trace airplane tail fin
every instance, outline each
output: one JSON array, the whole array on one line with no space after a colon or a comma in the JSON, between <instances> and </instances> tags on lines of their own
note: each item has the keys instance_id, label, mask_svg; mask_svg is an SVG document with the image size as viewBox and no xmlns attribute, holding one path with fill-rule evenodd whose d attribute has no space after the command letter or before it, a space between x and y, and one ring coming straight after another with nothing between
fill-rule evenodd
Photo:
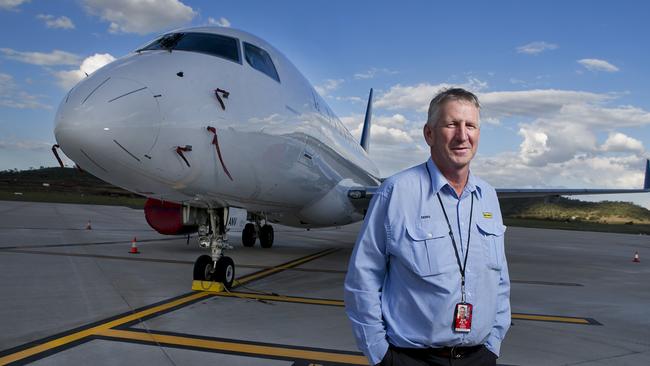
<instances>
[{"instance_id":1,"label":"airplane tail fin","mask_svg":"<svg viewBox=\"0 0 650 366\"><path fill-rule=\"evenodd\" d=\"M643 182L643 189L650 189L650 159L646 159L645 162L645 179Z\"/></svg>"},{"instance_id":2,"label":"airplane tail fin","mask_svg":"<svg viewBox=\"0 0 650 366\"><path fill-rule=\"evenodd\" d=\"M369 142L371 122L372 107L372 103L373 89L371 88L370 90L366 112L364 122L360 143L363 149L367 152L369 152ZM646 174L646 184L650 184L647 179L648 179Z\"/></svg>"}]
</instances>

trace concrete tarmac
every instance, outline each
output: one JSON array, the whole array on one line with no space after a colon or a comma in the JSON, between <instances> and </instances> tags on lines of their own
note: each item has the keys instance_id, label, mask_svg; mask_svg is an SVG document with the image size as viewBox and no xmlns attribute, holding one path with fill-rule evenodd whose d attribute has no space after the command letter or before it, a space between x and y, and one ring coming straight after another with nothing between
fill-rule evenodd
<instances>
[{"instance_id":1,"label":"concrete tarmac","mask_svg":"<svg viewBox=\"0 0 650 366\"><path fill-rule=\"evenodd\" d=\"M226 253L236 261L236 277L244 284L227 293L215 294L191 290L193 261L206 252L198 247L195 239L159 235L147 226L142 211L120 207L20 202L0 202L0 364L68 365L72 364L117 365L129 364L184 365L207 363L226 365L343 365L368 364L356 347L343 307L342 282L359 224L337 228L306 231L276 225L274 248L243 248L238 232L230 234L234 249ZM507 228L506 245L512 283L513 326L503 344L499 365L650 365L650 241L647 236L519 228ZM134 236L141 254L128 254ZM635 251L641 255L641 263L631 262ZM92 230L84 229L89 219Z\"/></svg>"}]
</instances>

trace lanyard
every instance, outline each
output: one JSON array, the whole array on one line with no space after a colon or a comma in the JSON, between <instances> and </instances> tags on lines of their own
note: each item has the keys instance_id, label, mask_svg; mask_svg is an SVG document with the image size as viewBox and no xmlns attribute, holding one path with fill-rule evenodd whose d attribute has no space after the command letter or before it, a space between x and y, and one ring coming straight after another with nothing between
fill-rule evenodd
<instances>
[{"instance_id":1,"label":"lanyard","mask_svg":"<svg viewBox=\"0 0 650 366\"><path fill-rule=\"evenodd\" d=\"M471 198L471 204L469 224L467 239L467 246L463 266L461 263L456 242L453 233L452 228L445 209L440 196L439 192L436 193L441 207L449 229L449 234L451 238L454 250L461 276L461 302L464 303L465 301L465 272L469 251L471 228L472 219L473 213L473 209L474 195L470 192Z\"/></svg>"}]
</instances>

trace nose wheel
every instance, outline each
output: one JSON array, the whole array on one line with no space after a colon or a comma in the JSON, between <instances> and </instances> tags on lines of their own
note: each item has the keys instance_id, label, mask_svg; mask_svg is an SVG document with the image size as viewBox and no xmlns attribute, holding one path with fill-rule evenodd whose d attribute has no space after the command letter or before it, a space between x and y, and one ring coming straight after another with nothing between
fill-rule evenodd
<instances>
[{"instance_id":1,"label":"nose wheel","mask_svg":"<svg viewBox=\"0 0 650 366\"><path fill-rule=\"evenodd\" d=\"M224 256L220 257L215 264L210 255L201 255L196 261L194 267L194 280L221 282L228 289L232 288L235 276L235 267L234 262L230 257Z\"/></svg>"}]
</instances>

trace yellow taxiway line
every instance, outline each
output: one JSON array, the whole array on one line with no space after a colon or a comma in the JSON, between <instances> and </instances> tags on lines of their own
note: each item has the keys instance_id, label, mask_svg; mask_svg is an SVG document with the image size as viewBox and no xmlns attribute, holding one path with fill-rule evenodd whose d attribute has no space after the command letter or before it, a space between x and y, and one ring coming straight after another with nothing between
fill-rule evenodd
<instances>
[{"instance_id":1,"label":"yellow taxiway line","mask_svg":"<svg viewBox=\"0 0 650 366\"><path fill-rule=\"evenodd\" d=\"M221 292L219 293L215 293L216 296L262 300L267 301L271 301L297 303L316 305L323 305L344 307L344 301L332 299L323 299L299 297L277 295L265 294L259 294L243 292ZM512 313L512 319L525 320L579 324L583 324L587 325L592 324L599 324L596 322L587 318L558 316L517 313Z\"/></svg>"},{"instance_id":2,"label":"yellow taxiway line","mask_svg":"<svg viewBox=\"0 0 650 366\"><path fill-rule=\"evenodd\" d=\"M195 292L179 298L172 301L138 311L113 320L107 321L98 325L74 332L34 346L0 357L0 366L24 359L83 339L91 336L99 334L118 326L183 305L189 302L214 295L212 292ZM300 258L287 263L245 276L235 281L234 286L241 285L262 277L264 277L302 264L311 260L319 258L337 251L339 249L329 249Z\"/></svg>"},{"instance_id":3,"label":"yellow taxiway line","mask_svg":"<svg viewBox=\"0 0 650 366\"><path fill-rule=\"evenodd\" d=\"M131 331L125 330L108 329L98 333L96 335L120 339L132 340L164 345L177 346L182 346L200 350L210 350L234 352L251 356L264 356L281 357L293 359L301 359L313 361L333 362L356 365L368 365L367 357L360 355L353 355L330 352L308 350L264 345L260 345L241 343L230 341L220 341L188 337Z\"/></svg>"}]
</instances>

